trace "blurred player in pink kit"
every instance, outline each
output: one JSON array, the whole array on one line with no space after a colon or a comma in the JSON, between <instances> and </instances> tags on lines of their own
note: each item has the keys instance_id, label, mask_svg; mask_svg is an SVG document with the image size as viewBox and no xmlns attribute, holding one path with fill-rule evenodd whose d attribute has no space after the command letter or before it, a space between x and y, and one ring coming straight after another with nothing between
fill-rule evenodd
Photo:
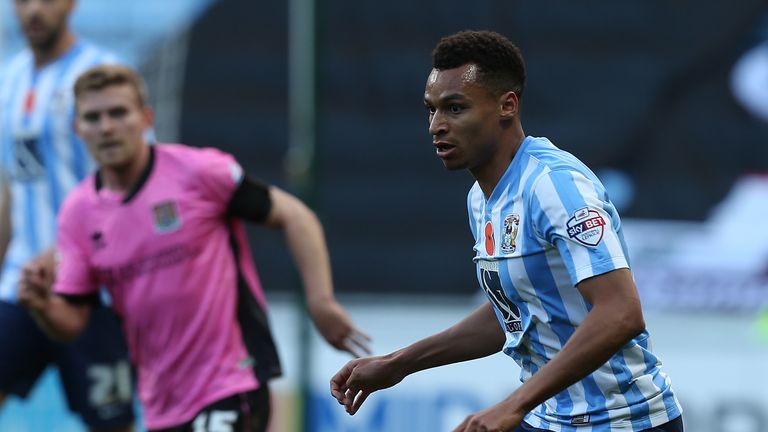
<instances>
[{"instance_id":1,"label":"blurred player in pink kit","mask_svg":"<svg viewBox=\"0 0 768 432\"><path fill-rule=\"evenodd\" d=\"M357 329L334 297L328 254L321 225L313 212L291 194L249 179L232 156L217 150L170 144L148 145L143 134L153 121L141 79L134 71L120 66L100 66L87 71L75 82L76 128L100 167L97 172L83 181L65 201L59 217L58 262L52 294L48 288L53 277L41 260L24 269L20 299L47 333L66 340L76 337L86 325L100 286L109 289L115 310L121 318L137 373L147 429L169 431L266 430L269 416L268 380L280 373L280 366L266 318L266 305L239 219L245 219L283 230L305 287L309 312L322 336L333 346L356 356L367 349L368 337Z\"/></svg>"}]
</instances>

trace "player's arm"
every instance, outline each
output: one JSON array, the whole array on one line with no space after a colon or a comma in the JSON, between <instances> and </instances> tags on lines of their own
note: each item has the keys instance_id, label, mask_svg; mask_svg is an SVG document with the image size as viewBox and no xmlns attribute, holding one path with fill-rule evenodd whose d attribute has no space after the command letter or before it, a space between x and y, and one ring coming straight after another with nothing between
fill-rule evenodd
<instances>
[{"instance_id":1,"label":"player's arm","mask_svg":"<svg viewBox=\"0 0 768 432\"><path fill-rule=\"evenodd\" d=\"M331 393L345 408L350 415L354 415L367 397L375 391L393 386L412 373L431 368L484 357L499 352L505 340L505 336L490 305L485 303L457 324L443 331L423 339L403 349L384 356L364 358L350 361L331 379Z\"/></svg>"},{"instance_id":2,"label":"player's arm","mask_svg":"<svg viewBox=\"0 0 768 432\"><path fill-rule=\"evenodd\" d=\"M19 286L18 302L27 309L44 332L54 339L64 341L71 341L77 338L85 328L89 319L93 302L91 297L66 297L56 294L52 290L56 267L54 250L50 249L40 256L24 266Z\"/></svg>"},{"instance_id":3,"label":"player's arm","mask_svg":"<svg viewBox=\"0 0 768 432\"><path fill-rule=\"evenodd\" d=\"M592 309L557 355L501 403L467 418L456 431L464 431L471 421L480 422L486 426L515 427L527 413L551 397L593 372L646 328L636 288L629 269L623 268L583 280L576 286L587 302L592 305Z\"/></svg>"},{"instance_id":4,"label":"player's arm","mask_svg":"<svg viewBox=\"0 0 768 432\"><path fill-rule=\"evenodd\" d=\"M336 301L333 288L329 255L321 223L315 213L296 197L274 186L266 186L245 176L232 198L229 208L229 213L284 231L287 244L299 271L303 284L309 311L319 332L335 348L346 351L357 357L364 353L369 353L368 342L370 338L355 326L341 305Z\"/></svg>"}]
</instances>

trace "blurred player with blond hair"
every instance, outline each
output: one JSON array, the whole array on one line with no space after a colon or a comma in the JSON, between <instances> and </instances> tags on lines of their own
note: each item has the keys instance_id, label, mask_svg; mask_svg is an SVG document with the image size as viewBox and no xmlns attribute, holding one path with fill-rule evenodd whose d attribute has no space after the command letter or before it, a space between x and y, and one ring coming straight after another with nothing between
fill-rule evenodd
<instances>
[{"instance_id":1,"label":"blurred player with blond hair","mask_svg":"<svg viewBox=\"0 0 768 432\"><path fill-rule=\"evenodd\" d=\"M148 145L144 134L153 122L142 81L135 71L121 66L101 66L86 71L75 84L77 130L100 167L68 196L59 217L59 237L56 245L61 257L52 294L46 287L52 282L44 266L27 266L19 298L49 334L66 339L76 338L87 326L100 285L108 290L125 329L131 354L137 368L139 397L144 409L145 423L150 430L179 432L231 430L261 432L267 429L270 410L269 380L281 372L266 313L267 304L251 258L241 219L282 230L304 284L308 311L321 335L333 346L356 356L368 351L367 336L358 330L334 296L329 257L322 226L314 213L293 195L249 178L231 155L212 148L199 149L178 144Z\"/></svg>"}]
</instances>

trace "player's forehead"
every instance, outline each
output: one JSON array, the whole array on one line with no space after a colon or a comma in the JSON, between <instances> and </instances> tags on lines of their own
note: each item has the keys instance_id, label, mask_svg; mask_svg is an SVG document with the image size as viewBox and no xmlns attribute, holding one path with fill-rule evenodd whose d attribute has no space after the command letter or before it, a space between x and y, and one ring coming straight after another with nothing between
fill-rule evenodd
<instances>
[{"instance_id":1,"label":"player's forehead","mask_svg":"<svg viewBox=\"0 0 768 432\"><path fill-rule=\"evenodd\" d=\"M138 106L138 93L130 84L124 83L119 84L113 84L97 89L86 89L78 96L77 101L78 111L95 110L107 110L117 106Z\"/></svg>"},{"instance_id":2,"label":"player's forehead","mask_svg":"<svg viewBox=\"0 0 768 432\"><path fill-rule=\"evenodd\" d=\"M432 103L436 103L447 99L470 98L478 88L477 80L479 71L477 66L473 64L466 64L456 68L450 69L432 69L427 79L425 90L425 101Z\"/></svg>"},{"instance_id":3,"label":"player's forehead","mask_svg":"<svg viewBox=\"0 0 768 432\"><path fill-rule=\"evenodd\" d=\"M11 0L15 6L23 9L27 7L34 6L37 11L37 9L45 11L56 10L63 10L73 6L74 4L73 0Z\"/></svg>"}]
</instances>

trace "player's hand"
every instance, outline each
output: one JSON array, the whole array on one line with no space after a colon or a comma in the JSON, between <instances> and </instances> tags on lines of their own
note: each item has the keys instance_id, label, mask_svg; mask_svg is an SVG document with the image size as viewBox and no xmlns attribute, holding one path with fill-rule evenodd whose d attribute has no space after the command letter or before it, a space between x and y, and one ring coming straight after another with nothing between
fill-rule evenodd
<instances>
[{"instance_id":1,"label":"player's hand","mask_svg":"<svg viewBox=\"0 0 768 432\"><path fill-rule=\"evenodd\" d=\"M308 306L309 310L316 327L320 333L328 343L338 350L345 351L358 358L364 355L370 355L371 351L369 347L370 337L355 326L342 306L332 298L331 300L323 300L309 301Z\"/></svg>"},{"instance_id":2,"label":"player's hand","mask_svg":"<svg viewBox=\"0 0 768 432\"><path fill-rule=\"evenodd\" d=\"M467 417L453 432L507 432L519 426L525 414L515 407L507 399L487 409L474 414Z\"/></svg>"},{"instance_id":3,"label":"player's hand","mask_svg":"<svg viewBox=\"0 0 768 432\"><path fill-rule=\"evenodd\" d=\"M351 415L355 414L369 395L375 391L391 387L400 382L406 376L400 371L391 365L387 357L378 356L353 360L349 362L333 376L330 382L331 394L340 404L344 405L346 412Z\"/></svg>"},{"instance_id":4,"label":"player's hand","mask_svg":"<svg viewBox=\"0 0 768 432\"><path fill-rule=\"evenodd\" d=\"M42 312L47 308L51 295L51 288L53 281L53 274L45 263L36 260L27 264L22 268L21 277L19 284L18 299L18 303L31 311L38 312Z\"/></svg>"}]
</instances>

